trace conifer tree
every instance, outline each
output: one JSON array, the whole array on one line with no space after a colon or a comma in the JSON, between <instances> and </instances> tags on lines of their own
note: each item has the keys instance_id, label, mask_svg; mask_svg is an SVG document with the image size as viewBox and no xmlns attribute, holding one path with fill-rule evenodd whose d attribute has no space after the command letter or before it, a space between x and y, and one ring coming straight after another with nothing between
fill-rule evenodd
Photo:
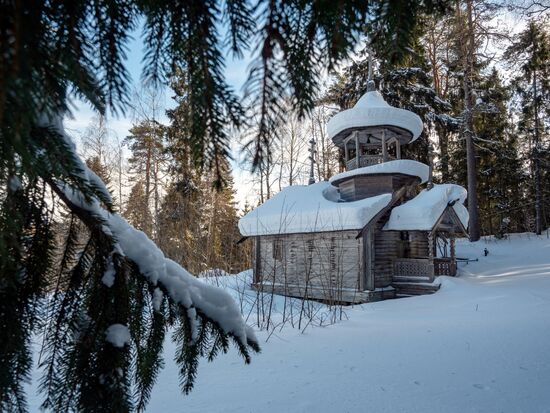
<instances>
[{"instance_id":1,"label":"conifer tree","mask_svg":"<svg viewBox=\"0 0 550 413\"><path fill-rule=\"evenodd\" d=\"M225 185L221 190L214 190L213 185L214 176L207 176L203 181L204 188L203 192L206 202L203 209L204 213L203 219L206 237L204 241L204 249L207 253L205 263L208 268L219 268L232 273L239 272L247 268L243 266L242 251L237 244L241 237L238 228L238 217L235 198L235 191L229 165L224 166L225 174L224 179ZM245 259L245 263L249 260Z\"/></svg>"},{"instance_id":2,"label":"conifer tree","mask_svg":"<svg viewBox=\"0 0 550 413\"><path fill-rule=\"evenodd\" d=\"M507 51L507 59L515 65L519 65L519 70L513 82L520 99L519 122L520 132L527 142L527 157L531 163L532 188L535 210L535 232L540 235L544 223L548 224L550 212L545 207L545 194L549 193L548 176L550 154L548 137L550 110L550 36L548 26L541 21L531 20L526 28Z\"/></svg>"},{"instance_id":3,"label":"conifer tree","mask_svg":"<svg viewBox=\"0 0 550 413\"><path fill-rule=\"evenodd\" d=\"M522 190L523 176L519 155L517 137L516 132L510 120L508 105L510 98L510 92L503 84L498 70L494 69L488 76L483 78L478 89L477 115L475 119L475 125L477 137L477 174L479 203L482 231L486 234L498 234L502 237L505 232L517 232L524 229L523 214L520 206L525 203L524 195Z\"/></svg>"},{"instance_id":4,"label":"conifer tree","mask_svg":"<svg viewBox=\"0 0 550 413\"><path fill-rule=\"evenodd\" d=\"M130 171L138 179L142 181L144 193L144 203L148 208L152 208L153 212L150 216L152 217L153 221L149 223L150 228L155 229L157 217L160 206L160 193L161 179L165 169L166 157L164 145L165 143L165 127L155 120L144 120L133 126L129 131L130 135L125 138L124 142L130 149L131 155L128 161L130 167ZM157 230L149 234L156 237Z\"/></svg>"},{"instance_id":5,"label":"conifer tree","mask_svg":"<svg viewBox=\"0 0 550 413\"><path fill-rule=\"evenodd\" d=\"M462 185L466 186L468 191L469 234L471 242L478 240L481 234L478 200L478 173L476 149L479 143L476 128L476 120L479 115L485 113L487 108L484 104L479 105L477 93L482 83L482 72L487 66L490 59L481 51L491 41L498 45L505 35L498 27L493 27L491 23L500 6L496 3L473 0L463 0L455 2L449 21L449 26L452 40L446 60L448 76L451 92L448 99L452 106L456 117L460 120L460 132L449 141L449 162L451 178Z\"/></svg>"},{"instance_id":6,"label":"conifer tree","mask_svg":"<svg viewBox=\"0 0 550 413\"><path fill-rule=\"evenodd\" d=\"M457 86L456 59L454 52L454 29L452 12L450 11L440 16L427 16L424 20L424 30L420 40L432 80L434 93L444 101L451 103ZM443 182L447 182L451 179L450 162L450 145L458 130L459 126L455 111L451 109L452 118L445 126L435 125L439 150L439 159L435 167Z\"/></svg>"},{"instance_id":7,"label":"conifer tree","mask_svg":"<svg viewBox=\"0 0 550 413\"><path fill-rule=\"evenodd\" d=\"M122 214L124 217L132 225L137 229L143 232L151 238L152 234L153 220L149 205L143 180L139 179L132 187L128 199L127 205Z\"/></svg>"},{"instance_id":8,"label":"conifer tree","mask_svg":"<svg viewBox=\"0 0 550 413\"><path fill-rule=\"evenodd\" d=\"M167 258L143 233L134 229L114 211L112 199L103 182L80 160L62 126L62 118L70 111L70 99L75 96L87 101L99 114L125 111L130 99L125 54L130 34L138 24L144 27L145 55L145 81L166 82L178 67L184 68L189 102L189 140L195 162L220 178L222 161L228 156L228 126L242 126L246 119L244 109L223 77L225 44L238 56L250 45L251 34L258 33L257 61L251 72L248 90L259 111L259 131L252 143L255 164L259 164L268 150L273 125L281 116L279 101L288 90L301 115L312 109L321 71L332 68L351 52L357 33L366 20L392 31L406 27L395 46L406 47L408 26L414 23L418 14L443 1L412 2L403 0L382 2L393 7L374 7L372 2L261 1L257 8L245 0L209 1L84 1L63 0L52 2L0 2L0 324L5 338L0 341L0 410L26 411L23 383L28 379L32 360L30 341L34 333L44 334L45 342L41 388L45 400L43 408L55 411L124 411L144 410L162 362L161 351L167 326L173 326L179 347L177 358L184 392L191 390L201 355L212 359L233 342L247 362L251 351L259 349L253 334L238 315L238 308L221 292L197 282L188 272ZM76 226L70 227L59 253L54 247L56 214L49 201L51 197L71 214L71 222L83 223L88 231L86 241L82 246ZM223 317L211 309L221 305L232 317ZM46 301L47 280L53 280L53 295ZM54 271L53 260L61 254L61 270ZM204 294L194 294L198 287Z\"/></svg>"}]
</instances>

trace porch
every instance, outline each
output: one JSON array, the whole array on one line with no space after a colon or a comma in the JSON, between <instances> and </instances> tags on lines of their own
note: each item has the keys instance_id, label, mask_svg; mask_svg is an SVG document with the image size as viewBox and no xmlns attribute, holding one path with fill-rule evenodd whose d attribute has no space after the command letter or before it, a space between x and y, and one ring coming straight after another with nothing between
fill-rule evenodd
<instances>
[{"instance_id":1,"label":"porch","mask_svg":"<svg viewBox=\"0 0 550 413\"><path fill-rule=\"evenodd\" d=\"M457 269L455 260L448 257L441 257L437 258L399 258L394 260L393 275L399 277L428 277L431 283L435 277L443 275L446 276L456 276Z\"/></svg>"},{"instance_id":2,"label":"porch","mask_svg":"<svg viewBox=\"0 0 550 413\"><path fill-rule=\"evenodd\" d=\"M439 276L456 276L457 270L455 251L455 239L453 233L448 241L443 235L438 239L444 243L440 246L434 233L430 232L427 237L428 239L428 257L413 257L397 258L393 260L393 280L392 285L396 290L396 297L404 297L418 295L431 294L439 290L440 284L435 278ZM441 256L437 256L438 246ZM448 251L448 246L450 246L450 251Z\"/></svg>"}]
</instances>

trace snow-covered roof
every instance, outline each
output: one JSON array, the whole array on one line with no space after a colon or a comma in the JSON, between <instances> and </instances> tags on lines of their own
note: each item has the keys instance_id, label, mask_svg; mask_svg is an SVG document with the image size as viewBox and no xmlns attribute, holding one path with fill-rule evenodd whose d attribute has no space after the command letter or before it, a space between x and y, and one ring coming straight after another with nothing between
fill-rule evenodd
<instances>
[{"instance_id":1,"label":"snow-covered roof","mask_svg":"<svg viewBox=\"0 0 550 413\"><path fill-rule=\"evenodd\" d=\"M361 175L384 174L394 174L399 173L419 177L422 183L427 182L429 175L429 166L413 160L396 160L351 170L332 176L328 181L333 184L348 178Z\"/></svg>"},{"instance_id":2,"label":"snow-covered roof","mask_svg":"<svg viewBox=\"0 0 550 413\"><path fill-rule=\"evenodd\" d=\"M239 222L239 228L242 235L247 236L318 232L361 229L380 211L390 203L392 197L390 193L351 202L338 202L339 196L337 189L328 182L321 182L306 186L291 186L284 189L272 198L243 217Z\"/></svg>"},{"instance_id":3,"label":"snow-covered roof","mask_svg":"<svg viewBox=\"0 0 550 413\"><path fill-rule=\"evenodd\" d=\"M405 130L411 133L412 137L410 142L416 140L422 132L423 126L421 118L413 112L406 110L393 107L386 102L378 91L370 91L361 97L354 107L350 109L342 111L331 118L327 124L327 131L330 138L334 138L339 134L349 129L378 126L394 126Z\"/></svg>"},{"instance_id":4,"label":"snow-covered roof","mask_svg":"<svg viewBox=\"0 0 550 413\"><path fill-rule=\"evenodd\" d=\"M469 217L468 212L463 204L467 196L467 192L463 187L453 184L443 184L439 185L434 185L431 190L423 190L416 197L402 205L393 208L389 219L383 230L432 230L437 221L441 216L449 204L454 202L452 207L464 227L467 228Z\"/></svg>"}]
</instances>

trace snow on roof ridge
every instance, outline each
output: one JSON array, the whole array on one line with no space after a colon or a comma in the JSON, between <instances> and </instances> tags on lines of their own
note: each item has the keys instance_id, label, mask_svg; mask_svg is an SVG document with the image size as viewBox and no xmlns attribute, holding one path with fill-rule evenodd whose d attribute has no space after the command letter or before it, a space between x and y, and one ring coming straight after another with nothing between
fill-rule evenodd
<instances>
[{"instance_id":1,"label":"snow on roof ridge","mask_svg":"<svg viewBox=\"0 0 550 413\"><path fill-rule=\"evenodd\" d=\"M454 210L464 227L467 228L469 219L468 212L463 204L467 196L467 191L461 186L454 184L437 184L430 190L426 189L420 192L417 196L403 204L392 209L390 217L383 230L431 230L441 215L451 203Z\"/></svg>"},{"instance_id":2,"label":"snow on roof ridge","mask_svg":"<svg viewBox=\"0 0 550 413\"><path fill-rule=\"evenodd\" d=\"M327 131L330 138L333 138L340 133L348 129L355 128L361 128L379 126L394 126L408 131L412 134L412 138L409 143L417 139L421 134L423 127L423 123L420 117L414 112L389 105L378 91L371 91L364 94L358 101L354 107L340 112L333 116L327 123Z\"/></svg>"},{"instance_id":3,"label":"snow on roof ridge","mask_svg":"<svg viewBox=\"0 0 550 413\"><path fill-rule=\"evenodd\" d=\"M428 165L413 160L405 159L400 159L369 166L346 171L333 176L328 180L332 184L338 181L355 176L377 174L394 174L399 173L407 175L416 176L420 178L422 183L427 182L429 175L429 169Z\"/></svg>"},{"instance_id":4,"label":"snow on roof ridge","mask_svg":"<svg viewBox=\"0 0 550 413\"><path fill-rule=\"evenodd\" d=\"M337 190L327 182L320 182L315 184L304 186L291 186L287 187L270 199L240 219L239 224L240 233L245 236L268 235L336 231L360 229L382 209L389 204L392 195L389 193L352 202L341 202L336 198Z\"/></svg>"}]
</instances>

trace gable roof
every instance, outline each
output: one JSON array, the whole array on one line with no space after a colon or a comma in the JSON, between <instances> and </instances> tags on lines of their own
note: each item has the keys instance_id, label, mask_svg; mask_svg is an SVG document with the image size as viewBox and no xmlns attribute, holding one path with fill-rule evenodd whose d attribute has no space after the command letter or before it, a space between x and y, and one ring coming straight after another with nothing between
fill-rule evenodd
<instances>
[{"instance_id":1,"label":"gable roof","mask_svg":"<svg viewBox=\"0 0 550 413\"><path fill-rule=\"evenodd\" d=\"M383 230L398 230L402 231L413 230L431 231L440 221L440 219L447 209L447 207L451 207L463 228L467 228L469 217L467 209L463 205L467 195L466 191L463 187L453 184L443 184L439 185L434 185L431 190L422 190L416 197L401 205L394 208L391 213L390 217Z\"/></svg>"},{"instance_id":2,"label":"gable roof","mask_svg":"<svg viewBox=\"0 0 550 413\"><path fill-rule=\"evenodd\" d=\"M284 189L279 193L240 219L239 224L239 230L243 236L270 235L283 234L320 232L361 229L381 210L389 204L392 198L392 194L388 193L352 202L340 202L338 190L328 182L320 182L306 186L291 186Z\"/></svg>"}]
</instances>

